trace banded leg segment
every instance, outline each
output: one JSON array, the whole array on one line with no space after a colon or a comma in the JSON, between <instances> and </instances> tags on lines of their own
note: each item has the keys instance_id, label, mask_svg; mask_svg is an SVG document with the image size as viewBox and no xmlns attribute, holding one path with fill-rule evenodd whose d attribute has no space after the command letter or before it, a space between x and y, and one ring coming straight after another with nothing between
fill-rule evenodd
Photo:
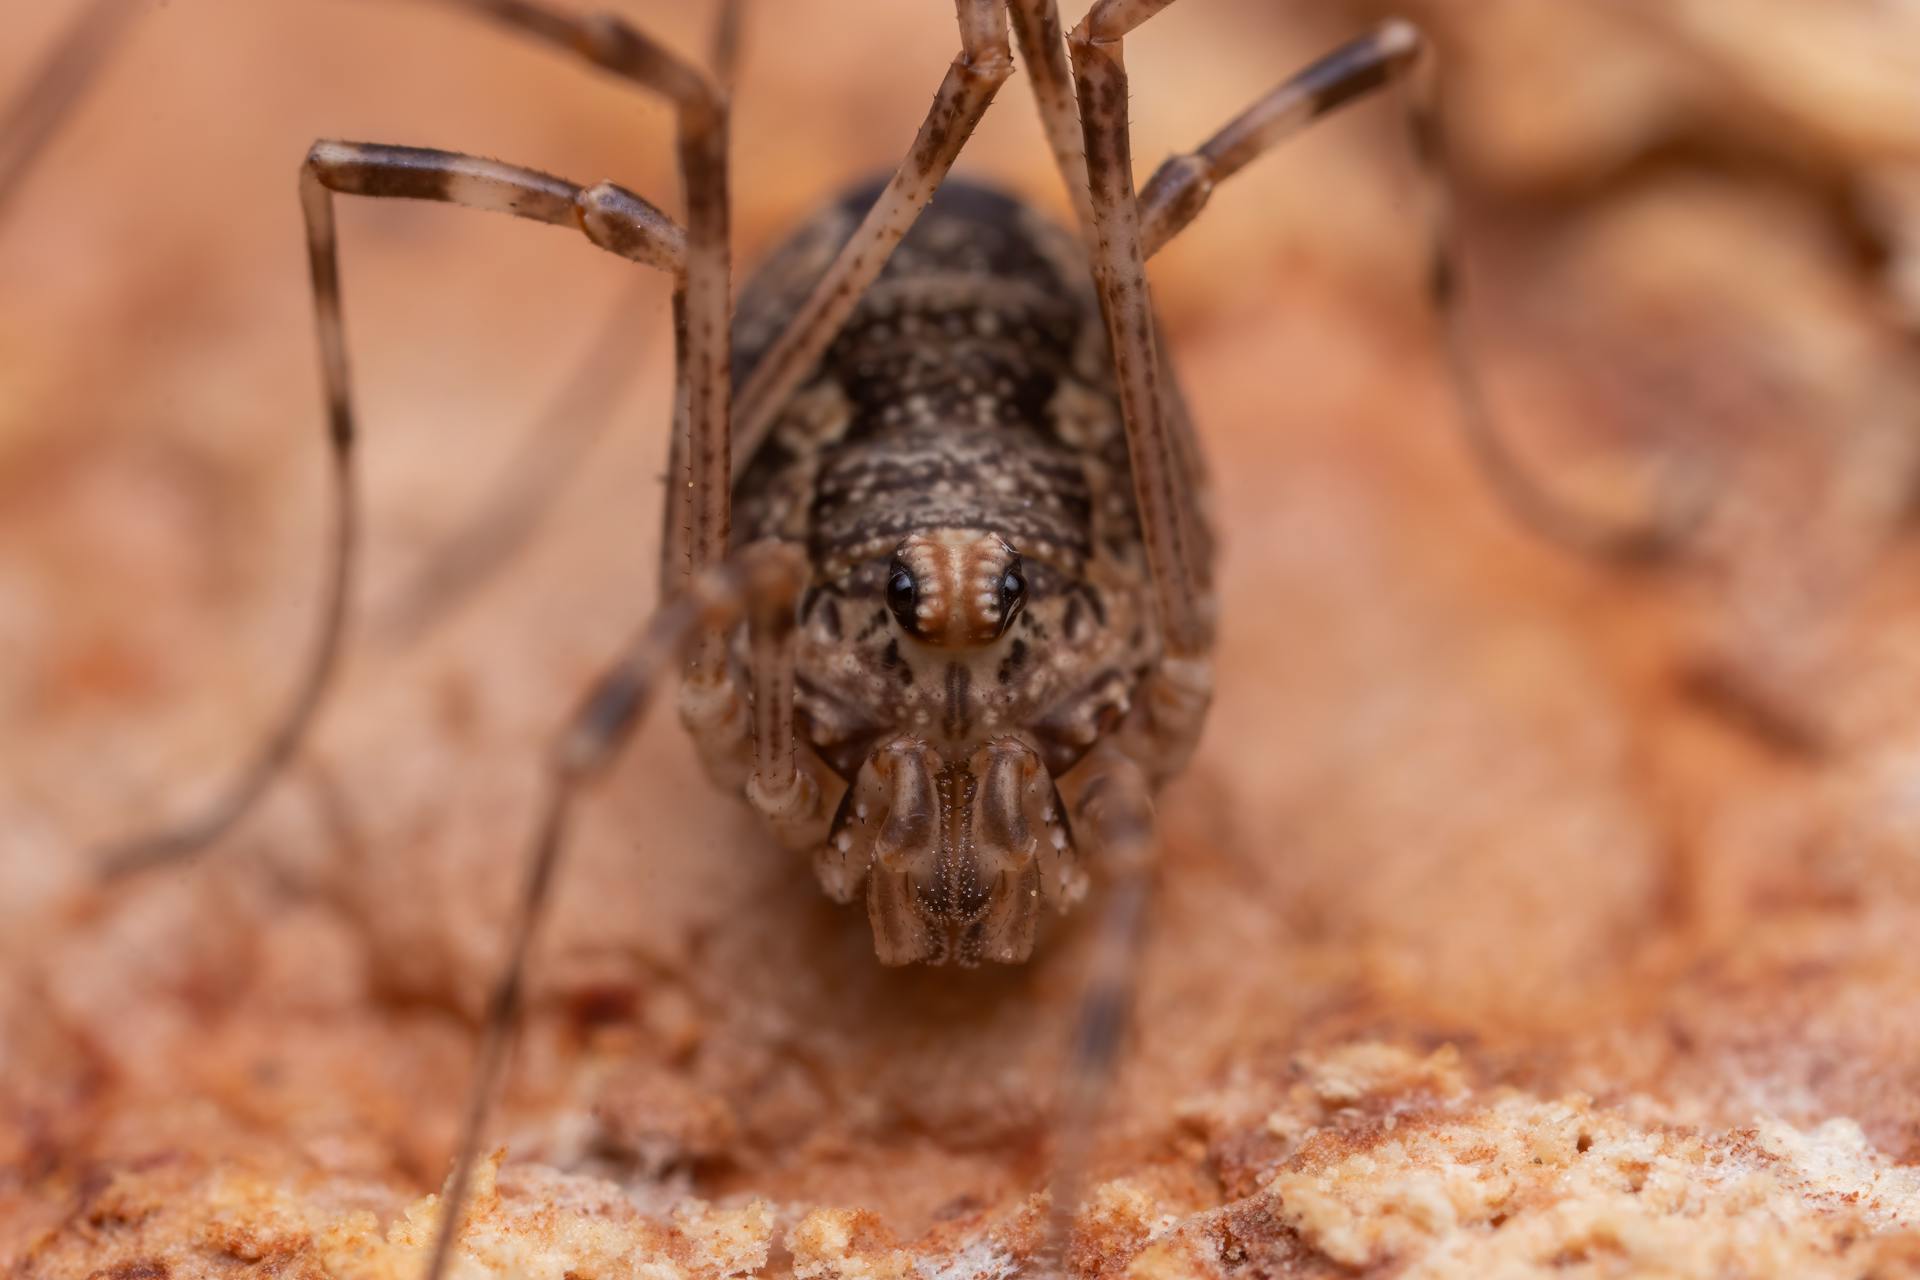
<instances>
[{"instance_id":1,"label":"banded leg segment","mask_svg":"<svg viewBox=\"0 0 1920 1280\"><path fill-rule=\"evenodd\" d=\"M1548 540L1599 559L1628 564L1659 560L1675 552L1705 515L1707 493L1696 478L1671 471L1664 478L1651 512L1635 521L1579 511L1532 476L1500 432L1465 332L1458 254L1438 114L1433 108L1434 54L1413 25L1402 20L1391 20L1300 70L1246 109L1192 152L1170 158L1157 169L1138 195L1143 256L1150 258L1200 214L1216 186L1261 155L1342 106L1398 81L1407 85L1409 122L1430 201L1431 269L1427 283L1459 409L1459 425L1472 457L1499 499L1526 527ZM1165 3L1132 6L1131 18L1163 8Z\"/></svg>"},{"instance_id":2,"label":"banded leg segment","mask_svg":"<svg viewBox=\"0 0 1920 1280\"><path fill-rule=\"evenodd\" d=\"M1132 172L1127 80L1120 43L1124 33L1172 0L1101 0L1074 31L1069 42L1080 110L1093 221L1093 271L1109 335L1134 480L1135 495L1153 581L1157 618L1169 653L1182 658L1204 653L1211 644L1213 606L1191 476L1171 423L1172 398L1162 382L1154 316L1146 278Z\"/></svg>"},{"instance_id":3,"label":"banded leg segment","mask_svg":"<svg viewBox=\"0 0 1920 1280\"><path fill-rule=\"evenodd\" d=\"M496 161L432 149L332 141L316 142L302 171L303 208L307 215L318 306L335 305L332 335L338 339L337 296L331 299L321 292L322 267L337 291L337 258L332 235L331 196L338 194L444 202L580 230L596 245L619 256L677 275L684 271L687 255L685 234L673 220L640 196L608 182L585 188L538 171Z\"/></svg>"},{"instance_id":4,"label":"banded leg segment","mask_svg":"<svg viewBox=\"0 0 1920 1280\"><path fill-rule=\"evenodd\" d=\"M1330 53L1293 75L1246 109L1194 151L1165 160L1139 193L1143 256L1149 259L1201 212L1217 184L1226 180L1254 159L1344 105L1382 87L1412 64L1423 44L1417 29L1404 20L1391 20Z\"/></svg>"},{"instance_id":5,"label":"banded leg segment","mask_svg":"<svg viewBox=\"0 0 1920 1280\"><path fill-rule=\"evenodd\" d=\"M486 18L583 59L671 102L676 110L678 156L686 204L685 265L680 284L685 298L675 305L685 343L679 355L687 437L676 446L686 472L674 475L676 509L685 511L691 568L717 564L726 554L730 533L731 295L730 211L728 185L728 101L710 77L643 32L613 15L574 16L533 0L433 0L440 5ZM718 662L717 645L702 644L702 668Z\"/></svg>"},{"instance_id":6,"label":"banded leg segment","mask_svg":"<svg viewBox=\"0 0 1920 1280\"><path fill-rule=\"evenodd\" d=\"M792 571L777 551L758 546L719 566L704 569L660 609L619 658L597 681L561 731L549 760L546 792L527 856L523 881L510 929L504 962L492 987L454 1163L441 1198L441 1214L424 1280L439 1280L445 1274L458 1235L491 1104L504 1072L524 998L524 976L530 949L547 907L562 853L571 809L583 787L607 767L641 721L661 677L670 673L692 641L701 634L723 633L770 583L777 583Z\"/></svg>"},{"instance_id":7,"label":"banded leg segment","mask_svg":"<svg viewBox=\"0 0 1920 1280\"><path fill-rule=\"evenodd\" d=\"M243 815L293 757L319 709L337 668L352 583L358 507L353 461L357 430L342 314L334 195L349 194L446 202L580 229L602 249L677 274L685 261L684 237L673 221L639 196L607 183L587 188L529 169L453 153L414 148L322 141L314 145L301 171L300 192L307 233L315 315L327 415L334 516L317 638L295 693L250 763L201 815L170 830L109 848L100 861L106 875L124 874L195 853L220 836Z\"/></svg>"},{"instance_id":8,"label":"banded leg segment","mask_svg":"<svg viewBox=\"0 0 1920 1280\"><path fill-rule=\"evenodd\" d=\"M1149 777L1127 754L1109 741L1088 757L1069 791L1073 837L1088 863L1100 869L1106 884L1057 1107L1057 1138L1050 1198L1049 1226L1040 1274L1055 1277L1067 1275L1066 1254L1071 1232L1083 1196L1092 1146L1125 1046L1133 1012L1140 962L1146 941L1157 866L1157 843Z\"/></svg>"},{"instance_id":9,"label":"banded leg segment","mask_svg":"<svg viewBox=\"0 0 1920 1280\"><path fill-rule=\"evenodd\" d=\"M744 467L792 392L824 353L935 192L1013 67L1004 0L955 0L961 45L907 156L781 334L763 354L742 387L739 405L736 459Z\"/></svg>"}]
</instances>

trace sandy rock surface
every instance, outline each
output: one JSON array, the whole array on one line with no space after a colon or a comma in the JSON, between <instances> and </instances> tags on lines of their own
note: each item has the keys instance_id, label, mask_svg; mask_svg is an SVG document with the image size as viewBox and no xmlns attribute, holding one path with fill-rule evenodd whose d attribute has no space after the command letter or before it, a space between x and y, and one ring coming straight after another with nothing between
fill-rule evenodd
<instances>
[{"instance_id":1,"label":"sandy rock surface","mask_svg":"<svg viewBox=\"0 0 1920 1280\"><path fill-rule=\"evenodd\" d=\"M1421 190L1391 106L1361 107L1238 177L1153 268L1176 359L1212 460L1225 553L1218 704L1196 763L1163 797L1164 882L1133 1041L1070 1262L1078 1275L1920 1276L1920 554L1912 535L1920 377L1912 336L1920 29L1890 6L1458 3L1413 6L1443 47L1476 343L1513 436L1561 493L1626 512L1675 464L1706 477L1717 499L1679 566L1623 574L1542 546L1494 503L1449 428L1451 401L1421 297ZM413 1276L427 1248L549 732L651 600L670 355L665 288L561 233L434 207L343 207L347 305L365 421L367 554L347 675L298 767L244 826L194 865L100 887L88 854L209 795L283 697L310 631L324 514L321 428L293 171L316 136L453 146L673 199L669 117L657 106L427 6L182 0L152 8L0 225L0 1263L22 1277ZM1018 971L882 971L865 928L702 779L671 716L656 717L587 804L532 974L532 1004L459 1260L460 1275L952 1278L1019 1274L1040 1238L1055 1082L1089 936L1082 912ZM899 157L954 46L942 4L761 4L739 89L736 236L749 259L822 198ZM1360 29L1371 7L1186 0L1128 44L1142 167L1198 139L1291 67ZM426 631L401 626L418 574L524 460L524 435L610 312L640 288L620 406L525 549ZM962 166L1064 208L1017 77ZM0 84L14 84L74 5L0 16ZM682 49L704 40L693 11L657 19Z\"/></svg>"}]
</instances>

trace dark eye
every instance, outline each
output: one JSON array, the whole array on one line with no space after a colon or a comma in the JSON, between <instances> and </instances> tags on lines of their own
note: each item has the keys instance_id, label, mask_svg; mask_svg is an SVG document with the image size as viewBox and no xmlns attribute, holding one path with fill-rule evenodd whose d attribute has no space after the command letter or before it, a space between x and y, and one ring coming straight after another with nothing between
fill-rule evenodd
<instances>
[{"instance_id":1,"label":"dark eye","mask_svg":"<svg viewBox=\"0 0 1920 1280\"><path fill-rule=\"evenodd\" d=\"M1004 632L1025 604L1027 589L1027 582L1019 562L1016 558L1006 570L1000 585L1000 629Z\"/></svg>"},{"instance_id":2,"label":"dark eye","mask_svg":"<svg viewBox=\"0 0 1920 1280\"><path fill-rule=\"evenodd\" d=\"M886 596L888 607L901 626L911 634L918 634L916 609L917 593L915 581L911 572L900 562L896 560L891 567Z\"/></svg>"}]
</instances>

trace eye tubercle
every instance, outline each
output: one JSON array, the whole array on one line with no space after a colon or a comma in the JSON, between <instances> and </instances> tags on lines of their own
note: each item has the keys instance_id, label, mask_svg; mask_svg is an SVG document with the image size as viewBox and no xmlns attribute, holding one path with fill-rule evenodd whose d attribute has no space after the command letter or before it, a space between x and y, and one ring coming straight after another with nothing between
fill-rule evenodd
<instances>
[{"instance_id":1,"label":"eye tubercle","mask_svg":"<svg viewBox=\"0 0 1920 1280\"><path fill-rule=\"evenodd\" d=\"M989 644L1004 634L1026 602L1028 583L1017 552L999 535L974 529L949 529L910 535L900 543L889 566L886 593L888 608L904 631L922 642L947 648Z\"/></svg>"}]
</instances>

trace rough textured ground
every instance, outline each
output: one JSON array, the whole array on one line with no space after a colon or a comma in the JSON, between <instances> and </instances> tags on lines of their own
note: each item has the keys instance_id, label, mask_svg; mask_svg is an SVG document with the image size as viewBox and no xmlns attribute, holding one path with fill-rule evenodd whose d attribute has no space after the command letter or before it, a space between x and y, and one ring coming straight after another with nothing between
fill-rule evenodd
<instances>
[{"instance_id":1,"label":"rough textured ground","mask_svg":"<svg viewBox=\"0 0 1920 1280\"><path fill-rule=\"evenodd\" d=\"M1630 507L1657 459L1681 450L1725 492L1683 568L1626 576L1575 561L1516 532L1458 450L1420 296L1419 192L1390 109L1369 106L1246 173L1154 268L1179 364L1213 458L1227 552L1219 705L1193 771L1164 796L1165 886L1138 1029L1073 1264L1088 1275L1920 1275L1920 552L1911 536L1920 368L1898 315L1920 312L1913 255L1920 29L1885 5L1432 2L1417 9L1447 47L1479 348L1528 457L1590 503ZM411 1275L427 1239L546 732L650 599L667 353L663 291L633 335L634 393L536 543L444 625L408 644L388 625L412 575L475 506L628 277L581 241L444 209L350 207L343 217L350 319L368 429L369 554L350 674L298 770L246 826L195 867L97 889L85 851L192 805L281 698L310 626L322 513L320 426L292 174L319 135L454 146L671 194L665 112L423 6L175 0L151 13L0 231L0 1259L22 1276ZM1053 1083L1085 936L1065 928L1020 972L882 972L858 916L835 908L698 774L667 719L652 724L590 804L534 973L535 1003L496 1134L507 1153L467 1232L467 1273L948 1277L1013 1274L1036 1240ZM952 48L943 4L763 4L741 83L737 233L748 255L826 194L898 156ZM1186 0L1129 46L1143 163L1201 136L1251 95L1370 16L1357 6ZM1018 79L963 163L1060 207ZM70 5L0 17L0 82L12 82ZM664 20L685 48L700 42L694 15Z\"/></svg>"}]
</instances>

